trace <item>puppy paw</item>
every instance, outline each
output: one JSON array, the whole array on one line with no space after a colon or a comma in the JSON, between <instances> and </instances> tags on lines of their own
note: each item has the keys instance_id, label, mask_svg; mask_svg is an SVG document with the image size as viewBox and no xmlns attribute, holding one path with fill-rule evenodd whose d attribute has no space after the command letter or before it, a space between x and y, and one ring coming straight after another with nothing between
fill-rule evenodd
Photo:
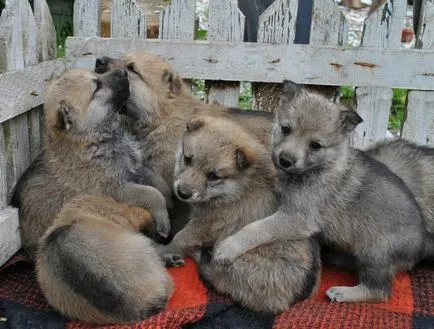
<instances>
[{"instance_id":1,"label":"puppy paw","mask_svg":"<svg viewBox=\"0 0 434 329\"><path fill-rule=\"evenodd\" d=\"M341 303L342 302L382 302L388 299L388 292L383 290L376 290L370 289L366 286L360 283L359 285L352 287L341 286L333 287L327 290L326 293L329 299L332 301Z\"/></svg>"},{"instance_id":2,"label":"puppy paw","mask_svg":"<svg viewBox=\"0 0 434 329\"><path fill-rule=\"evenodd\" d=\"M171 253L163 255L163 258L165 262L165 266L168 267L179 267L184 266L184 260L180 255L174 254L169 254Z\"/></svg>"},{"instance_id":3,"label":"puppy paw","mask_svg":"<svg viewBox=\"0 0 434 329\"><path fill-rule=\"evenodd\" d=\"M214 261L220 264L228 265L233 263L236 259L244 253L242 246L231 237L228 237L219 243L215 248L213 256Z\"/></svg>"},{"instance_id":4,"label":"puppy paw","mask_svg":"<svg viewBox=\"0 0 434 329\"><path fill-rule=\"evenodd\" d=\"M329 288L326 292L326 294L330 300L330 301L335 302L345 302L345 289L350 287L341 287L337 286L339 287L335 287Z\"/></svg>"}]
</instances>

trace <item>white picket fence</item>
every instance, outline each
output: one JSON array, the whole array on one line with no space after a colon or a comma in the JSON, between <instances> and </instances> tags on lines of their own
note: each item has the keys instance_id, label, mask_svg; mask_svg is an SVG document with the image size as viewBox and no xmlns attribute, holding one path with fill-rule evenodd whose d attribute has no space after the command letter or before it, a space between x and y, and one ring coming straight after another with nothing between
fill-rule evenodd
<instances>
[{"instance_id":1,"label":"white picket fence","mask_svg":"<svg viewBox=\"0 0 434 329\"><path fill-rule=\"evenodd\" d=\"M0 110L0 265L12 256L20 247L17 210L8 205L8 197L16 181L39 151L43 140L40 106L43 102L44 90L49 80L72 67L93 68L96 57L103 55L116 57L133 50L144 50L160 55L169 61L184 78L205 79L209 81L208 101L237 107L239 96L239 81L260 82L253 106L257 109L271 111L270 104L276 104L276 85L287 79L306 84L339 86L343 85L356 86L357 110L365 120L358 128L352 139L356 147L365 148L385 136L392 100L392 87L410 89L403 132L403 136L418 143L434 145L434 0L423 0L422 13L416 49L401 49L400 42L406 7L406 0L389 0L366 20L361 48L345 48L348 26L343 15L333 0L314 0L309 45L295 45L294 40L298 6L298 0L277 0L260 16L258 43L243 43L244 17L238 9L235 0L210 0L208 37L206 41L195 41L195 0L174 0L160 13L159 39L146 39L146 13L132 0L112 0L111 34L113 39L99 39L101 6L100 0L74 0L74 37L67 40L66 59L55 59L56 39L52 20L45 0L34 0L33 12L28 0L6 0L6 6L0 18Z\"/></svg>"}]
</instances>

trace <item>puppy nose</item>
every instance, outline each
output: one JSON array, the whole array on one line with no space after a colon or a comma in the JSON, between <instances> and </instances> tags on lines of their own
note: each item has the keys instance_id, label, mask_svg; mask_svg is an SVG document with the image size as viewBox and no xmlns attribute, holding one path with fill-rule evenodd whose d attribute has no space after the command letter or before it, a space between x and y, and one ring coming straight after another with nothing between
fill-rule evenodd
<instances>
[{"instance_id":1,"label":"puppy nose","mask_svg":"<svg viewBox=\"0 0 434 329\"><path fill-rule=\"evenodd\" d=\"M187 200L192 197L193 193L193 192L189 190L183 189L180 187L178 187L177 192L178 196L183 200Z\"/></svg>"},{"instance_id":2,"label":"puppy nose","mask_svg":"<svg viewBox=\"0 0 434 329\"><path fill-rule=\"evenodd\" d=\"M108 71L109 58L107 57L98 57L95 62L95 72L98 73L103 73L107 71Z\"/></svg>"},{"instance_id":3,"label":"puppy nose","mask_svg":"<svg viewBox=\"0 0 434 329\"><path fill-rule=\"evenodd\" d=\"M291 167L295 164L296 161L292 158L282 154L279 157L279 164L281 168L286 169L290 168Z\"/></svg>"}]
</instances>

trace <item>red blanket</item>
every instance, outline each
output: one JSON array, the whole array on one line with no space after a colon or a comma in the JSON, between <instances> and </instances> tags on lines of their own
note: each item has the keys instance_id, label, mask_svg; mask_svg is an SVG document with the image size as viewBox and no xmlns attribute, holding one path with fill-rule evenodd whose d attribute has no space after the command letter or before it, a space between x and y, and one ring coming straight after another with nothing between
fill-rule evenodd
<instances>
[{"instance_id":1,"label":"red blanket","mask_svg":"<svg viewBox=\"0 0 434 329\"><path fill-rule=\"evenodd\" d=\"M34 268L20 256L16 256L0 269L0 295L1 315L0 328L111 328L115 329L122 328L230 328L245 329L312 328L333 329L337 328L366 329L384 328L403 329L422 329L434 328L434 269L432 265L420 265L410 273L398 275L395 279L391 298L387 303L375 304L341 304L329 302L325 296L325 290L334 285L350 285L355 283L355 277L342 271L327 269L323 271L320 291L313 297L297 304L284 313L274 316L253 312L233 303L230 298L220 295L213 291L208 291L201 282L198 276L196 265L191 259L187 259L185 267L169 269L176 286L175 292L164 312L158 314L144 321L132 325L99 327L76 321L71 321L53 311L47 304L35 280Z\"/></svg>"}]
</instances>

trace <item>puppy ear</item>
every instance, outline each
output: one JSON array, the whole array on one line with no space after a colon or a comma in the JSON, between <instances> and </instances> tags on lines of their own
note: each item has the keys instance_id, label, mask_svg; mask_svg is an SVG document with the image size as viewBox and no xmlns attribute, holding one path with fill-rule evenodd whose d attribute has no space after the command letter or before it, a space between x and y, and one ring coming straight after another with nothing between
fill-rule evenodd
<instances>
[{"instance_id":1,"label":"puppy ear","mask_svg":"<svg viewBox=\"0 0 434 329\"><path fill-rule=\"evenodd\" d=\"M197 119L193 119L188 122L186 128L187 126L187 132L192 132L197 130L203 126L204 126L205 122L201 119L199 118L195 118Z\"/></svg>"},{"instance_id":2,"label":"puppy ear","mask_svg":"<svg viewBox=\"0 0 434 329\"><path fill-rule=\"evenodd\" d=\"M67 105L65 101L61 101L58 108L57 113L57 121L55 126L60 130L63 130L68 131L70 128L72 124L71 115L71 110L69 106Z\"/></svg>"},{"instance_id":3,"label":"puppy ear","mask_svg":"<svg viewBox=\"0 0 434 329\"><path fill-rule=\"evenodd\" d=\"M344 132L348 133L354 130L356 126L362 122L363 122L363 119L359 116L357 112L351 110L347 110L345 111L341 111L340 114L340 121L342 129Z\"/></svg>"},{"instance_id":4,"label":"puppy ear","mask_svg":"<svg viewBox=\"0 0 434 329\"><path fill-rule=\"evenodd\" d=\"M302 90L301 86L289 80L284 80L282 91L280 97L281 104L286 104L290 102L302 92Z\"/></svg>"},{"instance_id":5,"label":"puppy ear","mask_svg":"<svg viewBox=\"0 0 434 329\"><path fill-rule=\"evenodd\" d=\"M253 162L253 155L248 152L247 150L240 148L239 147L236 151L236 156L237 164L240 169L245 169L251 166Z\"/></svg>"},{"instance_id":6,"label":"puppy ear","mask_svg":"<svg viewBox=\"0 0 434 329\"><path fill-rule=\"evenodd\" d=\"M169 96L170 98L174 98L178 96L181 92L182 86L182 80L178 73L166 69L165 71L164 69L163 78L162 76L163 81L169 84Z\"/></svg>"}]
</instances>

